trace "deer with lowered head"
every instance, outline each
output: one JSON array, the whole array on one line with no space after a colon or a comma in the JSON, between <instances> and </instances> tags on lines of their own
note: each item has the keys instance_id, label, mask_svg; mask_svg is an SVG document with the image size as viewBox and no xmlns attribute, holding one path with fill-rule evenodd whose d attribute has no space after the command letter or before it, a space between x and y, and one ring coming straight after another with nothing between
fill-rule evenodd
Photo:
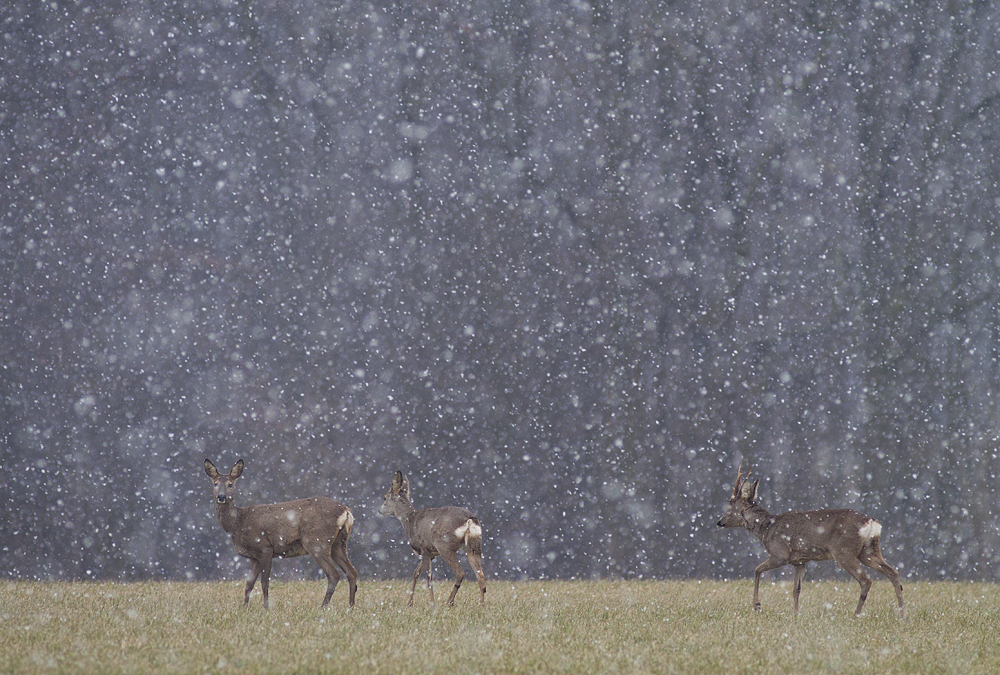
<instances>
[{"instance_id":1,"label":"deer with lowered head","mask_svg":"<svg viewBox=\"0 0 1000 675\"><path fill-rule=\"evenodd\" d=\"M238 554L251 560L252 568L245 587L244 607L248 605L250 594L259 575L261 582L264 608L268 609L268 589L273 557L287 558L308 555L313 557L326 575L328 581L327 592L321 606L327 606L340 579L338 567L346 574L349 584L349 606L354 607L358 573L348 558L347 544L354 521L351 511L345 506L325 496L319 496L273 504L238 507L234 504L235 483L242 473L245 464L241 458L228 474L223 474L206 458L205 469L213 483L217 518L224 531L229 534Z\"/></svg>"},{"instance_id":2,"label":"deer with lowered head","mask_svg":"<svg viewBox=\"0 0 1000 675\"><path fill-rule=\"evenodd\" d=\"M413 581L407 605L412 606L416 584L421 574L426 571L430 601L434 602L432 579L432 560L439 555L454 571L456 579L447 604L452 605L466 575L456 554L465 546L468 561L476 575L480 589L480 604L485 604L486 583L481 564L482 556L482 529L479 521L468 509L452 506L435 508L415 509L411 502L408 478L397 470L380 511L381 516L396 516L403 526L413 550L421 556L421 560L413 574Z\"/></svg>"},{"instance_id":3,"label":"deer with lowered head","mask_svg":"<svg viewBox=\"0 0 1000 675\"><path fill-rule=\"evenodd\" d=\"M834 560L858 581L861 592L855 615L860 616L872 583L861 564L876 570L890 580L894 587L901 616L905 614L902 591L898 572L885 561L880 551L881 525L877 520L856 511L845 509L805 511L794 511L773 515L757 502L759 479L749 483L749 470L745 476L740 468L729 504L729 510L717 523L720 528L743 527L762 542L769 557L755 568L753 600L755 610L760 611L759 586L762 573L790 564L794 571L793 593L794 611L799 612L799 597L806 564L811 561Z\"/></svg>"}]
</instances>

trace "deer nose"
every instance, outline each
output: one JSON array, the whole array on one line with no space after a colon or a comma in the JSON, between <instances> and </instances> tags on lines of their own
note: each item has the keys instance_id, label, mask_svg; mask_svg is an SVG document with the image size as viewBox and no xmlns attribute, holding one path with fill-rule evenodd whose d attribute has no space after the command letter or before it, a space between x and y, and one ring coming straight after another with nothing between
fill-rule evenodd
<instances>
[{"instance_id":1,"label":"deer nose","mask_svg":"<svg viewBox=\"0 0 1000 675\"><path fill-rule=\"evenodd\" d=\"M221 504L222 504L226 502L226 496L222 494L218 494L220 495L217 495L217 502Z\"/></svg>"},{"instance_id":2,"label":"deer nose","mask_svg":"<svg viewBox=\"0 0 1000 675\"><path fill-rule=\"evenodd\" d=\"M725 527L725 526L721 519L717 522L717 526L720 527Z\"/></svg>"}]
</instances>

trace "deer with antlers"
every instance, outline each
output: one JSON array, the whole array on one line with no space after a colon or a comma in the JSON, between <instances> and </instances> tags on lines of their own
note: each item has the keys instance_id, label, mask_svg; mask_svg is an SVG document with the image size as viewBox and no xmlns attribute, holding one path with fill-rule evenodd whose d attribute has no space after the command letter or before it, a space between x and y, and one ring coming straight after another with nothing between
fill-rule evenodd
<instances>
[{"instance_id":1,"label":"deer with antlers","mask_svg":"<svg viewBox=\"0 0 1000 675\"><path fill-rule=\"evenodd\" d=\"M479 521L468 509L452 506L433 508L415 509L410 498L409 480L398 470L394 476L380 511L381 516L396 516L403 526L412 549L421 556L421 560L413 574L413 581L407 605L412 605L416 584L422 573L426 571L430 601L434 602L432 579L432 560L439 555L454 571L456 579L447 604L452 605L465 576L457 554L460 549L465 548L468 561L476 575L480 590L480 604L485 604L486 583L482 565L482 529Z\"/></svg>"},{"instance_id":2,"label":"deer with antlers","mask_svg":"<svg viewBox=\"0 0 1000 675\"><path fill-rule=\"evenodd\" d=\"M849 509L794 511L773 515L757 502L759 478L749 483L750 470L744 475L740 467L729 503L729 510L717 523L720 528L743 527L762 542L769 557L755 568L753 599L754 610L760 611L759 588L761 574L788 564L794 568L793 598L795 613L799 612L799 597L806 564L811 561L834 560L858 581L861 592L855 615L860 615L872 583L861 564L876 570L890 580L894 587L901 616L905 614L902 590L898 572L885 561L880 550L881 525L878 521L864 514Z\"/></svg>"}]
</instances>

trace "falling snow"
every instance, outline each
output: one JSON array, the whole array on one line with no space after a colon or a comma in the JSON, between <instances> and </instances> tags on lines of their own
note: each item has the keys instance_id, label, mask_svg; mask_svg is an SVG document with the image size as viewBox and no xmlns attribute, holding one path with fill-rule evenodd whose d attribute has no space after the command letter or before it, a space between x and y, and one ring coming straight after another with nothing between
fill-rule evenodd
<instances>
[{"instance_id":1,"label":"falling snow","mask_svg":"<svg viewBox=\"0 0 1000 675\"><path fill-rule=\"evenodd\" d=\"M1000 578L998 503L1000 203L1000 12L992 3L648 2L391 3L315 0L269 3L193 0L146 3L13 1L0 17L0 575L16 578L231 578L244 570L217 524L203 461L247 464L236 498L244 505L326 494L351 506L356 518L350 553L363 578L408 575L414 563L396 525L376 515L395 470L411 476L415 506L468 505L483 522L486 573L502 577L745 576L762 550L714 528L739 465L753 466L769 509L853 507L881 520L884 552L907 578ZM278 574L315 575L314 566L286 562Z\"/></svg>"}]
</instances>

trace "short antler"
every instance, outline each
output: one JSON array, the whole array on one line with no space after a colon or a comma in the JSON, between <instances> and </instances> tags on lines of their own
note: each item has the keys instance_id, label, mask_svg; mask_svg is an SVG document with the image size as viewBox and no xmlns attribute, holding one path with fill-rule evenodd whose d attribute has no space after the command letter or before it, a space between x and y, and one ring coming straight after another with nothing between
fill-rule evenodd
<instances>
[{"instance_id":1,"label":"short antler","mask_svg":"<svg viewBox=\"0 0 1000 675\"><path fill-rule=\"evenodd\" d=\"M739 465L738 472L733 491L733 496L739 496L742 485L749 476L751 472L749 469L745 475L742 472L742 464Z\"/></svg>"}]
</instances>

